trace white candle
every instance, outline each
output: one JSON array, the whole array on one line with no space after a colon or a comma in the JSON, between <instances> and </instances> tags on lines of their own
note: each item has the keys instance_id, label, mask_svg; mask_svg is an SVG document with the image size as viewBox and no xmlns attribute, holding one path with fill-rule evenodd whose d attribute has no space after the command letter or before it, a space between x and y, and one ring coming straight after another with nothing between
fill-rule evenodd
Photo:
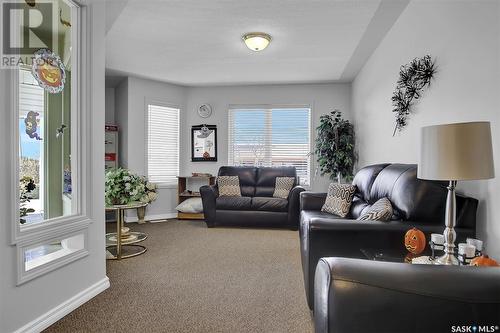
<instances>
[{"instance_id":1,"label":"white candle","mask_svg":"<svg viewBox=\"0 0 500 333\"><path fill-rule=\"evenodd\" d=\"M483 246L483 242L480 240L479 239L467 238L467 244L473 245L478 251L482 251Z\"/></svg>"},{"instance_id":2,"label":"white candle","mask_svg":"<svg viewBox=\"0 0 500 333\"><path fill-rule=\"evenodd\" d=\"M473 245L472 245L465 243L459 243L458 246L458 253L462 255L465 255L465 257L470 258L471 258L475 256L476 247Z\"/></svg>"},{"instance_id":3,"label":"white candle","mask_svg":"<svg viewBox=\"0 0 500 333\"><path fill-rule=\"evenodd\" d=\"M431 236L431 240L434 244L439 245L443 245L444 243L444 236L445 235L441 234L432 233Z\"/></svg>"}]
</instances>

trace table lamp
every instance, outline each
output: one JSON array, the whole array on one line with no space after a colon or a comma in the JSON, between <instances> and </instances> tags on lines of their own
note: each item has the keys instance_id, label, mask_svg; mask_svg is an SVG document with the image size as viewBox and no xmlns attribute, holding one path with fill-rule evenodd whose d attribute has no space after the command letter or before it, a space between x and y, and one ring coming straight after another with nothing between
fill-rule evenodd
<instances>
[{"instance_id":1,"label":"table lamp","mask_svg":"<svg viewBox=\"0 0 500 333\"><path fill-rule=\"evenodd\" d=\"M436 260L436 264L449 265L458 265L458 260L454 253L456 234L454 229L456 221L456 207L455 190L458 180L471 180L488 179L494 177L494 170L490 122L469 122L467 123L460 123L426 126L421 129L421 143L417 177L421 179L449 181L446 205L444 238L445 242L445 254Z\"/></svg>"}]
</instances>

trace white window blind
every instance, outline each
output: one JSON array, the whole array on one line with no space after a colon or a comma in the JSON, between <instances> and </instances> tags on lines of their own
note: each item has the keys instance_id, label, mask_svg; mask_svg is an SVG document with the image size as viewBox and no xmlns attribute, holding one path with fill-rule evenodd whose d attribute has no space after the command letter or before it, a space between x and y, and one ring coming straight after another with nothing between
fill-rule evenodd
<instances>
[{"instance_id":1,"label":"white window blind","mask_svg":"<svg viewBox=\"0 0 500 333\"><path fill-rule=\"evenodd\" d=\"M171 185L177 184L177 178L179 171L179 109L158 105L148 104L148 128L147 151L147 169L149 180L153 182Z\"/></svg>"},{"instance_id":2,"label":"white window blind","mask_svg":"<svg viewBox=\"0 0 500 333\"><path fill-rule=\"evenodd\" d=\"M310 108L281 108L257 109L231 108L229 112L229 165L267 166L295 166L301 185L310 185Z\"/></svg>"}]
</instances>

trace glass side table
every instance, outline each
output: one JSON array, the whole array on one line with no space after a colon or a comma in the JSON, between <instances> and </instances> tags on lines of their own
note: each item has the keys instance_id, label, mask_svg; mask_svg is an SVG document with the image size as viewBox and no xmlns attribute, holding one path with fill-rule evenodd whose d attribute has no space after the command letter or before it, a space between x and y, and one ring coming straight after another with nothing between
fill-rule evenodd
<instances>
[{"instance_id":1,"label":"glass side table","mask_svg":"<svg viewBox=\"0 0 500 333\"><path fill-rule=\"evenodd\" d=\"M376 261L394 262L398 263L423 264L434 264L433 260L430 257L427 250L422 253L418 255L412 256L406 250L402 249L381 249L365 248L361 248L360 251L365 259Z\"/></svg>"},{"instance_id":2,"label":"glass side table","mask_svg":"<svg viewBox=\"0 0 500 333\"><path fill-rule=\"evenodd\" d=\"M136 244L143 241L147 238L147 234L142 232L132 232L128 227L124 227L124 221L125 211L128 209L135 209L148 206L148 203L136 202L124 205L115 205L106 207L106 211L115 211L117 220L117 232L106 234L106 250L112 255L107 257L107 259L115 260L119 260L136 256L144 253L148 250L145 246Z\"/></svg>"}]
</instances>

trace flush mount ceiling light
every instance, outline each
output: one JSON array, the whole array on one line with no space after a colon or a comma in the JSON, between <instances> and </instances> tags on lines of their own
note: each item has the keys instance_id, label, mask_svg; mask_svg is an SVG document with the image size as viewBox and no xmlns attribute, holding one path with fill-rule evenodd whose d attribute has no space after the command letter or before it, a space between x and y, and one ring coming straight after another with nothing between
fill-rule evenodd
<instances>
[{"instance_id":1,"label":"flush mount ceiling light","mask_svg":"<svg viewBox=\"0 0 500 333\"><path fill-rule=\"evenodd\" d=\"M269 44L271 41L271 36L268 34L260 32L251 32L253 33L248 33L242 36L243 40L248 48L253 51L261 51L265 49Z\"/></svg>"}]
</instances>

